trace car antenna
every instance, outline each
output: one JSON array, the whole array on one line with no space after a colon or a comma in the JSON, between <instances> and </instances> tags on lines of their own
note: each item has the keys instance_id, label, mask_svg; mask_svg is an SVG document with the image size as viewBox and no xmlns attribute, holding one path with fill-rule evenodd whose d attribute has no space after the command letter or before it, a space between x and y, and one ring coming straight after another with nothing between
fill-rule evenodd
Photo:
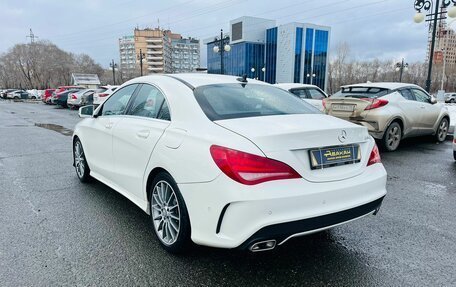
<instances>
[{"instance_id":1,"label":"car antenna","mask_svg":"<svg viewBox=\"0 0 456 287\"><path fill-rule=\"evenodd\" d=\"M245 83L249 82L247 80L247 74L243 74L245 75L242 75L242 77L238 77L237 80L241 82Z\"/></svg>"}]
</instances>

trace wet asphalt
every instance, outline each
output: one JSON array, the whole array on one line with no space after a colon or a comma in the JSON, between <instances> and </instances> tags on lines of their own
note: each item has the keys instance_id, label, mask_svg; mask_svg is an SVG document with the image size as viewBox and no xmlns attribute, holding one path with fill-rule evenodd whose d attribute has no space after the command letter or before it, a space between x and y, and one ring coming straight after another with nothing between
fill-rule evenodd
<instances>
[{"instance_id":1,"label":"wet asphalt","mask_svg":"<svg viewBox=\"0 0 456 287\"><path fill-rule=\"evenodd\" d=\"M87 185L79 183L72 166L71 145L71 131L79 120L76 112L36 103L18 103L0 100L0 286L7 286L426 286L456 286L456 165L453 159L450 141L438 145L432 138L413 139L405 141L396 153L382 153L382 160L388 172L388 194L378 215L372 216L313 235L294 239L274 251L254 254L195 246L187 254L178 256L165 253L155 238L147 215L121 195L97 181Z\"/></svg>"}]
</instances>

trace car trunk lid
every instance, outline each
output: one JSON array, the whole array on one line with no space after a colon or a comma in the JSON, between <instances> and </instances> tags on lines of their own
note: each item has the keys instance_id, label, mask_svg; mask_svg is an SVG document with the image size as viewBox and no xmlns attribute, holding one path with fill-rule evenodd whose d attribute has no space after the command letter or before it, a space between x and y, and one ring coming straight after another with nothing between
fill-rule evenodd
<instances>
[{"instance_id":1,"label":"car trunk lid","mask_svg":"<svg viewBox=\"0 0 456 287\"><path fill-rule=\"evenodd\" d=\"M284 162L292 167L306 180L314 182L322 182L342 180L360 174L365 168L370 152L370 138L366 128L326 115L316 114L294 114L232 119L215 121L215 123L252 141L263 152L266 157ZM359 146L361 158L360 162L318 169L312 169L310 150L332 147L344 147L349 145Z\"/></svg>"}]
</instances>

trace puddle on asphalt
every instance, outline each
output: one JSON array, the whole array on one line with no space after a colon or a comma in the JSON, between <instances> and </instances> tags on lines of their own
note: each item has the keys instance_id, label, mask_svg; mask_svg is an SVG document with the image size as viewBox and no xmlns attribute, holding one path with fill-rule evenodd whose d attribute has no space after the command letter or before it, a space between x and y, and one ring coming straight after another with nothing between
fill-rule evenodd
<instances>
[{"instance_id":1,"label":"puddle on asphalt","mask_svg":"<svg viewBox=\"0 0 456 287\"><path fill-rule=\"evenodd\" d=\"M73 130L69 129L59 125L53 124L47 124L39 123L35 123L35 126L55 131L61 134L66 136L70 136L73 134Z\"/></svg>"}]
</instances>

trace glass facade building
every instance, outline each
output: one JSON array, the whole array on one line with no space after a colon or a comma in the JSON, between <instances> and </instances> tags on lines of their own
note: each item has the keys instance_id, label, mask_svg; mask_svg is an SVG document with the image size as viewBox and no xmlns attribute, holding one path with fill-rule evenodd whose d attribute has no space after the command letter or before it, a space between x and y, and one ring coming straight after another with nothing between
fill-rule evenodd
<instances>
[{"instance_id":1,"label":"glass facade building","mask_svg":"<svg viewBox=\"0 0 456 287\"><path fill-rule=\"evenodd\" d=\"M243 43L232 44L230 52L224 52L224 74L230 75L241 76L245 74L250 78L257 78L264 81L264 73L262 69L264 66L264 44L260 43L256 43L242 42ZM221 74L221 59L220 52L218 53L213 52L213 47L219 43L212 42L207 44L207 63L208 73L217 74ZM254 72L251 71L253 67Z\"/></svg>"},{"instance_id":2,"label":"glass facade building","mask_svg":"<svg viewBox=\"0 0 456 287\"><path fill-rule=\"evenodd\" d=\"M275 21L245 16L230 22L232 26L231 33L236 32L236 40L230 39L231 52L224 52L225 74L240 76L245 74L250 78L256 78L271 83L297 83L314 84L322 89L326 89L327 81L328 52L330 36L330 27L301 23L292 23L276 26ZM207 61L208 73L220 73L220 53L213 53L214 42L213 38L207 40ZM264 24L261 29L257 27ZM254 72L250 71L254 67Z\"/></svg>"},{"instance_id":3,"label":"glass facade building","mask_svg":"<svg viewBox=\"0 0 456 287\"><path fill-rule=\"evenodd\" d=\"M265 72L265 81L269 83L275 83L276 81L276 76L277 54L277 27L273 27L275 28L268 29L266 32L266 45L265 43L266 52L265 67L267 67Z\"/></svg>"}]
</instances>

